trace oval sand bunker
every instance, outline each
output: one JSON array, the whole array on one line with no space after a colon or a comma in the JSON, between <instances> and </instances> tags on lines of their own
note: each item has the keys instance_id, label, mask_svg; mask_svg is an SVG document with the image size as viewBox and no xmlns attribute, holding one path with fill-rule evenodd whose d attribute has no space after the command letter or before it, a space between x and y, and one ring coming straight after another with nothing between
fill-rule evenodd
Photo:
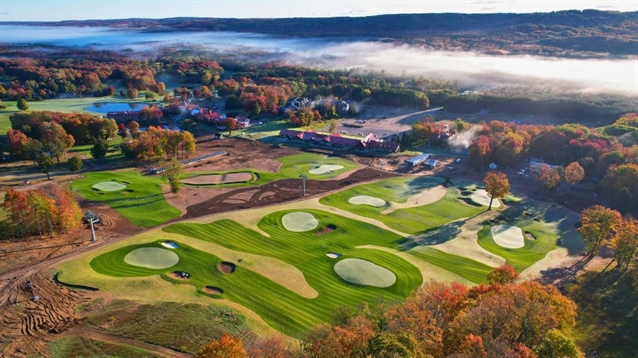
<instances>
[{"instance_id":1,"label":"oval sand bunker","mask_svg":"<svg viewBox=\"0 0 638 358\"><path fill-rule=\"evenodd\" d=\"M285 228L289 231L294 232L303 232L312 230L318 227L319 221L311 214L304 212L294 212L286 214L282 218L282 223Z\"/></svg>"},{"instance_id":2,"label":"oval sand bunker","mask_svg":"<svg viewBox=\"0 0 638 358\"><path fill-rule=\"evenodd\" d=\"M135 266L143 267L153 269L162 269L171 267L179 262L179 256L175 253L167 249L151 247L144 247L133 250L124 257L124 261L128 264Z\"/></svg>"},{"instance_id":3,"label":"oval sand bunker","mask_svg":"<svg viewBox=\"0 0 638 358\"><path fill-rule=\"evenodd\" d=\"M392 271L368 261L360 259L345 259L336 263L334 267L335 272L343 279L354 284L365 286L370 286L382 288L388 287L392 285L396 282L396 276Z\"/></svg>"},{"instance_id":4,"label":"oval sand bunker","mask_svg":"<svg viewBox=\"0 0 638 358\"><path fill-rule=\"evenodd\" d=\"M329 173L336 170L343 169L344 167L340 165L322 165L318 167L310 170L309 171L310 174L317 175Z\"/></svg>"},{"instance_id":5,"label":"oval sand bunker","mask_svg":"<svg viewBox=\"0 0 638 358\"><path fill-rule=\"evenodd\" d=\"M470 199L474 202L481 205L485 206L489 206L490 201L491 199L488 195L486 191L483 189L477 189L470 197ZM501 206L500 200L499 200L495 198L492 204L492 208L497 208Z\"/></svg>"},{"instance_id":6,"label":"oval sand bunker","mask_svg":"<svg viewBox=\"0 0 638 358\"><path fill-rule=\"evenodd\" d=\"M93 188L101 191L108 192L118 191L126 188L126 185L124 185L115 181L105 181L107 182L102 182L94 184L92 187Z\"/></svg>"},{"instance_id":7,"label":"oval sand bunker","mask_svg":"<svg viewBox=\"0 0 638 358\"><path fill-rule=\"evenodd\" d=\"M350 198L348 201L350 204L359 205L369 205L375 207L381 207L386 205L386 202L384 200L374 197L366 195L358 195L360 196L355 196Z\"/></svg>"},{"instance_id":8,"label":"oval sand bunker","mask_svg":"<svg viewBox=\"0 0 638 358\"><path fill-rule=\"evenodd\" d=\"M496 225L491 228L491 231L493 239L498 245L502 247L515 249L524 247L524 238L522 230L518 227L509 225Z\"/></svg>"}]
</instances>

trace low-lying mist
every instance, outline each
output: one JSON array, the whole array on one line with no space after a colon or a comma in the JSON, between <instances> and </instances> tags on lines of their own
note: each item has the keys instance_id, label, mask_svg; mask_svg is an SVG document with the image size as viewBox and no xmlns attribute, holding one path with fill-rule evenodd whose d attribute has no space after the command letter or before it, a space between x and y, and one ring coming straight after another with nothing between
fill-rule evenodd
<instances>
[{"instance_id":1,"label":"low-lying mist","mask_svg":"<svg viewBox=\"0 0 638 358\"><path fill-rule=\"evenodd\" d=\"M194 33L164 32L160 33L140 32L102 28L53 28L26 26L2 26L0 42L13 43L41 43L62 46L86 46L115 49L132 49L135 53L153 51L163 46L178 44L194 45L215 52L253 52L261 54L252 59L267 61L279 60L291 64L332 69L339 69L357 67L363 70L384 71L389 74L422 76L426 78L454 81L467 88L487 88L497 86L529 86L535 89L566 90L587 93L613 93L638 96L638 59L573 59L533 56L494 56L465 52L452 52L430 51L419 47L358 39L316 39L280 38L266 35L224 32L200 32Z\"/></svg>"}]
</instances>

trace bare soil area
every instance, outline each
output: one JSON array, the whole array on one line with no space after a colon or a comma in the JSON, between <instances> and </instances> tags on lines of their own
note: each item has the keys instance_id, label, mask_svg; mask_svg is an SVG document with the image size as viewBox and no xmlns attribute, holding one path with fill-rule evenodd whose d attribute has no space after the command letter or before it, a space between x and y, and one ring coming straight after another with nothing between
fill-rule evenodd
<instances>
[{"instance_id":1,"label":"bare soil area","mask_svg":"<svg viewBox=\"0 0 638 358\"><path fill-rule=\"evenodd\" d=\"M216 174L210 175L202 175L193 177L186 179L180 181L185 184L198 185L214 184L233 183L239 183L251 181L253 179L253 175L248 172L243 172L239 173Z\"/></svg>"}]
</instances>

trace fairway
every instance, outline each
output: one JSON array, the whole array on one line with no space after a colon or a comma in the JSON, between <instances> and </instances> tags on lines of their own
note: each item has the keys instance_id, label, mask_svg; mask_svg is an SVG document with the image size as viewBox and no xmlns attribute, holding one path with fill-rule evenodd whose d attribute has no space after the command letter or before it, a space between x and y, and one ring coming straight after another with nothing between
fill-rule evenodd
<instances>
[{"instance_id":1,"label":"fairway","mask_svg":"<svg viewBox=\"0 0 638 358\"><path fill-rule=\"evenodd\" d=\"M179 259L178 255L171 251L165 249L152 247L145 247L136 249L128 253L124 258L124 262L131 265L153 269L162 269L171 267L178 263Z\"/></svg>"},{"instance_id":2,"label":"fairway","mask_svg":"<svg viewBox=\"0 0 638 358\"><path fill-rule=\"evenodd\" d=\"M326 180L335 178L339 175L355 169L359 167L357 163L344 159L336 157L331 157L324 155L309 153L303 153L277 158L282 164L280 171L281 176L287 178L296 178L303 174L311 179Z\"/></svg>"},{"instance_id":3,"label":"fairway","mask_svg":"<svg viewBox=\"0 0 638 358\"><path fill-rule=\"evenodd\" d=\"M427 195L431 188L439 186L443 181L441 177L427 176L405 176L386 179L370 184L360 185L325 197L320 200L321 204L345 210L358 215L378 220L382 222L391 228L409 234L419 234L454 220L473 216L483 211L480 207L469 205L459 199L462 195L458 186L448 187L443 196L441 190L430 191L436 201L423 200L423 205L417 204L396 206L393 211L387 209L394 203L404 203L415 195ZM384 206L378 206L382 201L386 202Z\"/></svg>"},{"instance_id":4,"label":"fairway","mask_svg":"<svg viewBox=\"0 0 638 358\"><path fill-rule=\"evenodd\" d=\"M143 176L137 171L119 171L117 172L95 172L85 173L84 178L71 182L71 189L86 199L104 203L110 206L133 224L140 227L152 227L163 223L181 215L180 210L171 206L166 202L161 187L162 181L159 176ZM99 186L105 183L113 183L119 185L126 183L126 188L115 191L104 191L94 188L95 184Z\"/></svg>"},{"instance_id":5,"label":"fairway","mask_svg":"<svg viewBox=\"0 0 638 358\"><path fill-rule=\"evenodd\" d=\"M122 190L126 188L126 185L118 183L119 182L113 181L109 181L105 182L100 182L93 185L92 184L92 188L102 191L106 192L110 192Z\"/></svg>"},{"instance_id":6,"label":"fairway","mask_svg":"<svg viewBox=\"0 0 638 358\"><path fill-rule=\"evenodd\" d=\"M356 259L344 259L335 264L334 269L337 274L344 280L357 285L366 286L381 287L379 288L389 287L396 282L396 275L391 271L383 267L366 260Z\"/></svg>"}]
</instances>

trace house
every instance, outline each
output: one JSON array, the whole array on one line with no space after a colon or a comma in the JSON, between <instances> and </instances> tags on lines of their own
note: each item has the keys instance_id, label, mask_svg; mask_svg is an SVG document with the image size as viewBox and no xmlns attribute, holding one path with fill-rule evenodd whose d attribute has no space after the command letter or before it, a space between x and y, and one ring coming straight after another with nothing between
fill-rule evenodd
<instances>
[{"instance_id":1,"label":"house","mask_svg":"<svg viewBox=\"0 0 638 358\"><path fill-rule=\"evenodd\" d=\"M292 109L293 112L297 112L305 109L308 107L310 107L311 103L310 99L303 97L296 97L289 99L284 106L283 105L280 112L285 113Z\"/></svg>"},{"instance_id":2,"label":"house","mask_svg":"<svg viewBox=\"0 0 638 358\"><path fill-rule=\"evenodd\" d=\"M246 128L250 127L250 120L247 118L243 116L237 116L235 117L236 123L236 129L239 129Z\"/></svg>"},{"instance_id":3,"label":"house","mask_svg":"<svg viewBox=\"0 0 638 358\"><path fill-rule=\"evenodd\" d=\"M324 134L309 130L303 132L287 129L282 129L279 136L293 140L300 140L305 142L309 142L320 145L344 147L348 148L370 150L375 150L393 152L398 151L400 147L398 143L382 142L377 140L373 133L362 139L344 137L337 133L328 134Z\"/></svg>"}]
</instances>

